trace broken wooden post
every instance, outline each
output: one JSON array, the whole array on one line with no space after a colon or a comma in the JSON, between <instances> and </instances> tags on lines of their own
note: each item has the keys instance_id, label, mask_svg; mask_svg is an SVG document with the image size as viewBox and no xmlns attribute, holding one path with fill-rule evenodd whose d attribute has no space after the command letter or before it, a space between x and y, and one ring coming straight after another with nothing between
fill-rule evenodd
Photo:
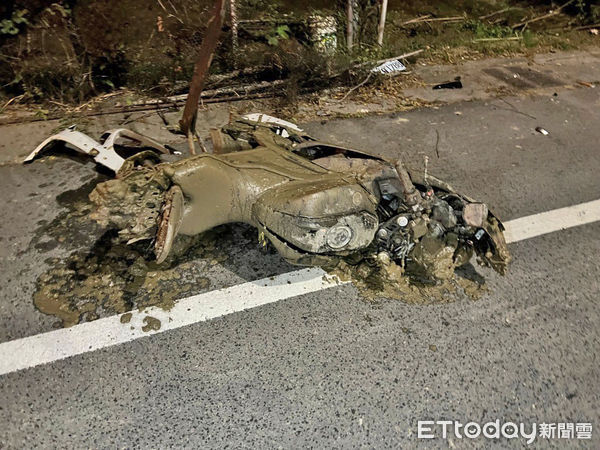
<instances>
[{"instance_id":1,"label":"broken wooden post","mask_svg":"<svg viewBox=\"0 0 600 450\"><path fill-rule=\"evenodd\" d=\"M378 26L378 35L377 42L380 46L383 44L384 32L386 17L387 12L388 0L382 0L380 16L380 18Z\"/></svg>"},{"instance_id":2,"label":"broken wooden post","mask_svg":"<svg viewBox=\"0 0 600 450\"><path fill-rule=\"evenodd\" d=\"M208 70L210 66L214 52L217 46L223 23L225 14L224 0L215 0L213 14L208 24L206 33L199 50L199 54L194 67L194 71L191 79L189 92L182 116L179 122L180 130L187 136L190 153L195 155L194 137L198 138L203 151L206 151L196 132L196 121L200 96Z\"/></svg>"}]
</instances>

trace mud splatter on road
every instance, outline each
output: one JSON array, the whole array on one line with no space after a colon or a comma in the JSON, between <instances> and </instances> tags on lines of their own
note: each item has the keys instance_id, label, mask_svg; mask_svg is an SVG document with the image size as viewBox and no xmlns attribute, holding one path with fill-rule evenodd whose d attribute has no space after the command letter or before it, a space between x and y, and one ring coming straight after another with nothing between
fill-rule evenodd
<instances>
[{"instance_id":1,"label":"mud splatter on road","mask_svg":"<svg viewBox=\"0 0 600 450\"><path fill-rule=\"evenodd\" d=\"M123 314L120 318L120 322L125 324L130 322L132 317L132 313L130 312Z\"/></svg>"},{"instance_id":2,"label":"mud splatter on road","mask_svg":"<svg viewBox=\"0 0 600 450\"><path fill-rule=\"evenodd\" d=\"M216 255L210 241L213 237L206 239L200 236L193 239L184 237L178 239L178 250L164 263L160 265L146 259L147 245L141 242L130 246L115 242L116 238L115 233L109 231L104 234L92 249L74 252L64 260L52 260L50 269L38 279L34 300L35 305L40 312L58 317L62 326L70 326L85 321L97 319L100 314L115 314L122 313L138 308L157 306L167 310L172 308L176 299L197 293L208 288L211 284L190 261L197 259L222 262L227 258L224 254ZM188 273L184 280L183 273Z\"/></svg>"},{"instance_id":3,"label":"mud splatter on road","mask_svg":"<svg viewBox=\"0 0 600 450\"><path fill-rule=\"evenodd\" d=\"M157 331L161 328L161 324L160 320L150 316L146 316L147 317L144 317L143 322L145 325L141 329L145 332L153 331Z\"/></svg>"},{"instance_id":4,"label":"mud splatter on road","mask_svg":"<svg viewBox=\"0 0 600 450\"><path fill-rule=\"evenodd\" d=\"M124 313L133 309L155 306L170 310L177 298L196 294L209 288L211 282L201 273L199 265L192 262L201 259L206 260L206 265L220 264L227 260L227 254L219 249L216 242L235 241L231 227L222 227L195 237L180 236L176 240L172 254L165 262L160 265L151 260L148 241L125 245L119 238L116 231L103 229L88 217L93 208L87 196L102 177L87 183L77 190L68 191L58 196L57 201L68 209L58 215L52 222L41 222L29 247L43 253L59 246L74 250L67 258L49 258L45 261L52 267L37 280L33 301L35 306L40 312L57 317L59 321L54 325L68 327L84 321L94 320L103 315ZM94 244L89 246L91 240Z\"/></svg>"}]
</instances>

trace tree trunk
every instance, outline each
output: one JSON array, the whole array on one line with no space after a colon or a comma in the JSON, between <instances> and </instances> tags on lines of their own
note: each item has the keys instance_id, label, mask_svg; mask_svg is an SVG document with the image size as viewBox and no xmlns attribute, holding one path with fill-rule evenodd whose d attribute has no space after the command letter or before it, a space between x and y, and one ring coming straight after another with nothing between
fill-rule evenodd
<instances>
[{"instance_id":1,"label":"tree trunk","mask_svg":"<svg viewBox=\"0 0 600 450\"><path fill-rule=\"evenodd\" d=\"M348 0L348 4L346 6L346 45L348 48L348 50L352 50L352 46L354 45L354 0Z\"/></svg>"},{"instance_id":2,"label":"tree trunk","mask_svg":"<svg viewBox=\"0 0 600 450\"><path fill-rule=\"evenodd\" d=\"M383 46L384 31L387 12L388 0L382 0L380 18L378 26L378 36L377 41L378 45Z\"/></svg>"}]
</instances>

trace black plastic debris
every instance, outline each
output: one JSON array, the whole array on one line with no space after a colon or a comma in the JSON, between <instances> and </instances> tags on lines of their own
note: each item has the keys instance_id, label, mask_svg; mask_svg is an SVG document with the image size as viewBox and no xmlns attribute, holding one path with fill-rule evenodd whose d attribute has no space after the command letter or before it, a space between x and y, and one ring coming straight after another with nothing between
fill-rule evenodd
<instances>
[{"instance_id":1,"label":"black plastic debris","mask_svg":"<svg viewBox=\"0 0 600 450\"><path fill-rule=\"evenodd\" d=\"M441 83L434 86L433 87L434 90L439 89L462 89L463 86L461 81L461 77L459 76L452 81Z\"/></svg>"}]
</instances>

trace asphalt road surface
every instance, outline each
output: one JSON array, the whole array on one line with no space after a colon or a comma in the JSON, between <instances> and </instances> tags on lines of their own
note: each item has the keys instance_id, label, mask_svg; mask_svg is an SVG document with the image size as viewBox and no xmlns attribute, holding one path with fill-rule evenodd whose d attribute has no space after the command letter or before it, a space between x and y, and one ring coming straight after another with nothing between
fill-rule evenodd
<instances>
[{"instance_id":1,"label":"asphalt road surface","mask_svg":"<svg viewBox=\"0 0 600 450\"><path fill-rule=\"evenodd\" d=\"M592 423L592 440L537 439L538 446L599 448L600 444L599 294L600 290L600 223L596 222L511 244L514 261L506 277L478 268L491 290L478 301L460 298L454 303L415 305L387 299L369 302L351 285L338 286L20 371L0 376L0 447L204 447L215 448L386 447L446 446L466 448L489 445L495 441L462 439L452 435L425 441L417 439L418 420L494 421L524 423ZM424 155L429 156L429 171L454 185L458 190L488 203L500 218L508 220L600 198L600 91L596 89L558 90L557 95L464 103L392 115L307 124L306 129L315 136L421 165ZM68 253L91 248L99 237L95 227L68 230L63 242L43 235L47 225L66 210L69 194L99 177L92 163L58 158L25 166L0 166L0 190L4 192L0 231L0 343L51 331L56 320L35 310L32 299L37 279ZM259 255L245 228L235 226L216 247L227 256L217 263L199 258L182 267L182 281L201 273L209 282L185 292L191 295L296 270L273 255ZM503 447L525 447L524 438L496 441ZM535 131L537 125L549 131L548 137Z\"/></svg>"}]
</instances>

